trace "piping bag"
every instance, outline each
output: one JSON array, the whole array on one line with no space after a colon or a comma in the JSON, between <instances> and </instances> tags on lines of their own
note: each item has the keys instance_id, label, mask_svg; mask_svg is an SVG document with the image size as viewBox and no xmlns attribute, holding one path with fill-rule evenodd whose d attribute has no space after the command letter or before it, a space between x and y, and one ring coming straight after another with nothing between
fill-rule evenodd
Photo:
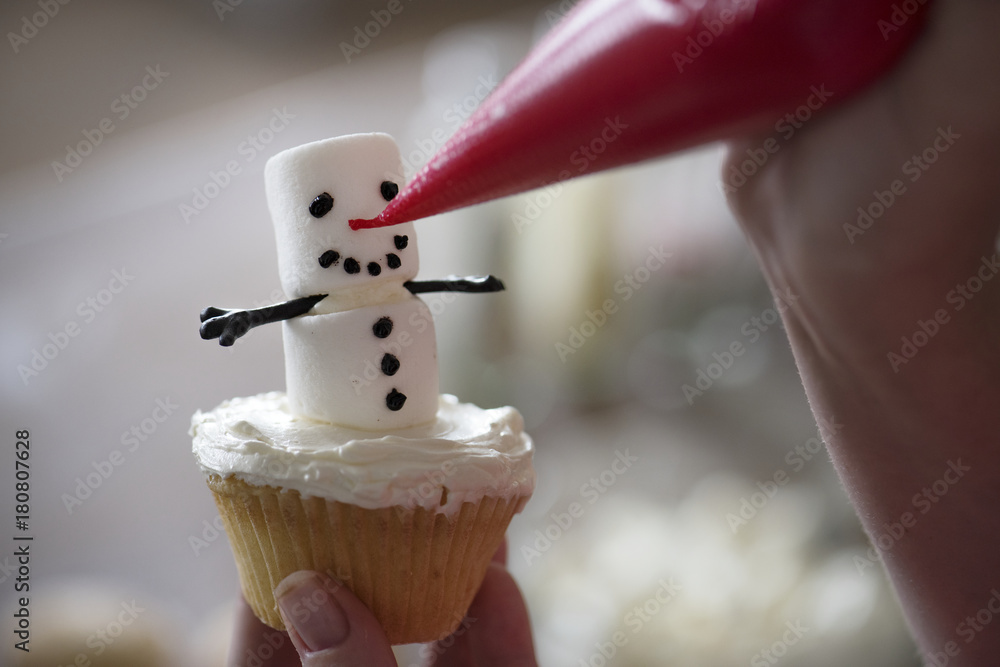
<instances>
[{"instance_id":1,"label":"piping bag","mask_svg":"<svg viewBox=\"0 0 1000 667\"><path fill-rule=\"evenodd\" d=\"M928 0L583 0L535 46L523 62L509 75L376 218L349 220L352 229L388 226L418 219L721 139L767 130L803 105L812 110L842 102L878 78L906 51L926 19Z\"/></svg>"}]
</instances>

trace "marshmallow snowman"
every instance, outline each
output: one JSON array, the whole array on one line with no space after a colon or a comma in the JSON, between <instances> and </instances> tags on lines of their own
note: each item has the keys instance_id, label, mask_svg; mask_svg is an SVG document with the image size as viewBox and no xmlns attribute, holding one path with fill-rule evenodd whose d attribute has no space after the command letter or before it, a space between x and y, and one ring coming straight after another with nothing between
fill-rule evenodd
<instances>
[{"instance_id":1,"label":"marshmallow snowman","mask_svg":"<svg viewBox=\"0 0 1000 667\"><path fill-rule=\"evenodd\" d=\"M323 295L307 313L283 321L287 392L291 411L310 418L362 429L398 429L434 420L438 405L438 373L434 324L427 305L403 286L419 271L418 251L412 222L383 228L351 230L348 220L375 218L398 191L402 176L401 156L393 139L387 135L373 132L318 141L284 151L269 159L265 169L266 196L276 235L280 281L289 299Z\"/></svg>"}]
</instances>

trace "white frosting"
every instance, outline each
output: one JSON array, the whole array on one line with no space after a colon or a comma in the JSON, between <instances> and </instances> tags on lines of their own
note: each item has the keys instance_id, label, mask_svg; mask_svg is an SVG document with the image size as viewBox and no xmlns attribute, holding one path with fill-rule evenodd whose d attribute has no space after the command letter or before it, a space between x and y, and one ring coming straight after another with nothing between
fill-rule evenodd
<instances>
[{"instance_id":1,"label":"white frosting","mask_svg":"<svg viewBox=\"0 0 1000 667\"><path fill-rule=\"evenodd\" d=\"M251 484L275 486L371 509L399 505L412 508L418 506L450 514L457 512L464 502L476 502L485 496L506 498L527 497L533 492L535 477L532 465L533 444L529 436L523 432L523 420L515 408L484 409L460 402L453 396L441 395L435 420L420 426L378 433L318 422L293 415L283 393L276 392L226 401L211 412L197 412L192 419L193 452L204 472L225 477L231 474Z\"/></svg>"},{"instance_id":2,"label":"white frosting","mask_svg":"<svg viewBox=\"0 0 1000 667\"><path fill-rule=\"evenodd\" d=\"M286 381L289 405L293 413L340 425L362 429L397 429L433 421L438 408L439 379L434 324L430 310L420 298L407 294L405 300L395 303L370 306L335 313L297 317L283 323ZM379 320L391 323L391 333L383 338L377 338L372 329ZM394 411L387 406L391 394L397 401L404 395L403 405Z\"/></svg>"}]
</instances>

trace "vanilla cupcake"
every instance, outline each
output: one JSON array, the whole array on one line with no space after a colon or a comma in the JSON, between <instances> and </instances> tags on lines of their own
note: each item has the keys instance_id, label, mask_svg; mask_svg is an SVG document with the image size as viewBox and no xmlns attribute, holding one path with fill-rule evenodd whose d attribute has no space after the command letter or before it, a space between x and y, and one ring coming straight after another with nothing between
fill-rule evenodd
<instances>
[{"instance_id":1,"label":"vanilla cupcake","mask_svg":"<svg viewBox=\"0 0 1000 667\"><path fill-rule=\"evenodd\" d=\"M280 580L299 569L326 572L345 584L374 612L393 644L430 641L449 635L463 618L513 515L521 509L533 490L532 441L522 430L522 417L512 408L486 410L459 402L452 396L442 395L436 419L428 424L378 434L293 416L285 396L278 392L227 401L211 412L197 413L193 419L194 455L205 473L232 544L245 597L257 616L273 628L284 629L272 591Z\"/></svg>"}]
</instances>

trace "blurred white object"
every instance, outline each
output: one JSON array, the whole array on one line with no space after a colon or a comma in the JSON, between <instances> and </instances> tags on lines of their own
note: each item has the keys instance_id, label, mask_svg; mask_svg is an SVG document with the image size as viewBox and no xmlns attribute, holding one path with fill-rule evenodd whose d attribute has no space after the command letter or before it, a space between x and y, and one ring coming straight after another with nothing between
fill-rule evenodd
<instances>
[{"instance_id":1,"label":"blurred white object","mask_svg":"<svg viewBox=\"0 0 1000 667\"><path fill-rule=\"evenodd\" d=\"M726 517L740 505L740 492L753 484L739 477L716 476L705 479L679 506L664 507L631 497L604 496L520 577L536 619L541 664L557 665L658 665L691 667L783 664L821 667L847 665L910 665L914 651L885 580L870 572L863 577L853 565L851 549L826 552L816 546L822 515L819 494L805 486L783 486L756 515L734 533Z\"/></svg>"},{"instance_id":2,"label":"blurred white object","mask_svg":"<svg viewBox=\"0 0 1000 667\"><path fill-rule=\"evenodd\" d=\"M14 667L54 667L60 665L93 665L103 667L173 667L187 662L186 647L170 614L166 613L161 602L142 595L129 587L103 583L88 579L68 579L37 586L32 582L30 601L30 638L27 652L15 649L12 641L5 641L0 663ZM4 616L9 619L15 613L9 608Z\"/></svg>"}]
</instances>

